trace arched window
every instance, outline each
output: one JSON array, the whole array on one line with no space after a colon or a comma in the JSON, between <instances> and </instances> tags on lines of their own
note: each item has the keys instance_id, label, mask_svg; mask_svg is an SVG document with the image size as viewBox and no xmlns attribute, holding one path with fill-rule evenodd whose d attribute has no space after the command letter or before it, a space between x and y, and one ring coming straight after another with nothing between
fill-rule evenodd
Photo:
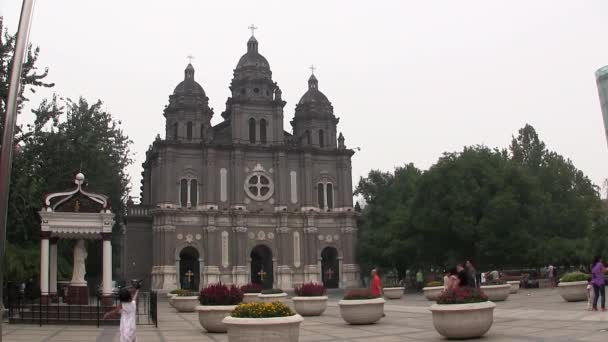
<instances>
[{"instance_id":1,"label":"arched window","mask_svg":"<svg viewBox=\"0 0 608 342\"><path fill-rule=\"evenodd\" d=\"M322 129L318 131L318 135L319 147L323 148L324 146L324 132Z\"/></svg>"},{"instance_id":2,"label":"arched window","mask_svg":"<svg viewBox=\"0 0 608 342\"><path fill-rule=\"evenodd\" d=\"M173 140L177 140L178 138L178 124L176 121L173 125Z\"/></svg>"},{"instance_id":3,"label":"arched window","mask_svg":"<svg viewBox=\"0 0 608 342\"><path fill-rule=\"evenodd\" d=\"M306 130L308 131L305 131L305 141L307 145L311 145L311 136L310 131Z\"/></svg>"},{"instance_id":4,"label":"arched window","mask_svg":"<svg viewBox=\"0 0 608 342\"><path fill-rule=\"evenodd\" d=\"M266 121L265 119L261 119L260 122L260 140L262 144L265 144L267 140L266 129Z\"/></svg>"},{"instance_id":5,"label":"arched window","mask_svg":"<svg viewBox=\"0 0 608 342\"><path fill-rule=\"evenodd\" d=\"M188 181L185 179L181 179L180 184L180 206L185 208L186 206L187 208L188 192Z\"/></svg>"},{"instance_id":6,"label":"arched window","mask_svg":"<svg viewBox=\"0 0 608 342\"><path fill-rule=\"evenodd\" d=\"M319 208L325 208L325 197L324 184L322 183L318 183L317 187L318 197L318 204Z\"/></svg>"},{"instance_id":7,"label":"arched window","mask_svg":"<svg viewBox=\"0 0 608 342\"><path fill-rule=\"evenodd\" d=\"M200 138L203 142L205 139L205 128L204 124L201 124L200 129Z\"/></svg>"},{"instance_id":8,"label":"arched window","mask_svg":"<svg viewBox=\"0 0 608 342\"><path fill-rule=\"evenodd\" d=\"M249 120L249 139L250 143L255 143L256 141L256 124L255 119L251 118Z\"/></svg>"},{"instance_id":9,"label":"arched window","mask_svg":"<svg viewBox=\"0 0 608 342\"><path fill-rule=\"evenodd\" d=\"M333 187L333 183L318 183L317 185L318 205L320 209L334 209Z\"/></svg>"},{"instance_id":10,"label":"arched window","mask_svg":"<svg viewBox=\"0 0 608 342\"><path fill-rule=\"evenodd\" d=\"M333 184L329 183L327 183L326 186L326 194L327 208L329 209L333 209L334 205L333 204Z\"/></svg>"},{"instance_id":11,"label":"arched window","mask_svg":"<svg viewBox=\"0 0 608 342\"><path fill-rule=\"evenodd\" d=\"M188 122L187 125L187 140L192 140L192 132L193 134L192 130L193 126L192 122Z\"/></svg>"},{"instance_id":12,"label":"arched window","mask_svg":"<svg viewBox=\"0 0 608 342\"><path fill-rule=\"evenodd\" d=\"M190 181L190 205L193 209L194 208L197 206L198 202L198 187L197 180L193 179L191 180Z\"/></svg>"}]
</instances>

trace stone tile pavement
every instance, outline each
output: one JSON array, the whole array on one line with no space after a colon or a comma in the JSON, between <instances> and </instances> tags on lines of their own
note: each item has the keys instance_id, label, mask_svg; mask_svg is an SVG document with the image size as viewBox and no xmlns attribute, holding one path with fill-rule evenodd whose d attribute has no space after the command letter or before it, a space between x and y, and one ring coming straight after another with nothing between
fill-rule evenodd
<instances>
[{"instance_id":1,"label":"stone tile pavement","mask_svg":"<svg viewBox=\"0 0 608 342\"><path fill-rule=\"evenodd\" d=\"M492 342L509 341L513 342L532 341L604 341L608 339L608 313L586 311L586 303L565 303L554 289L522 290L516 295L511 295L506 302L498 303L492 328L483 340ZM420 295L406 295L402 300L390 301L385 306L386 317L377 324L365 326L348 326L341 320L337 306L337 299L332 298L325 314L320 317L306 318L301 327L300 341L350 341L381 342L404 341L442 341L443 339L435 332L428 307L431 304ZM160 301L159 306L159 329L145 325L138 327L138 342L205 341L227 341L226 334L208 334L199 326L197 313L176 313L166 302ZM42 341L86 341L109 342L118 341L117 327L62 326L46 325L41 327L34 325L15 325L3 324L3 342Z\"/></svg>"}]
</instances>

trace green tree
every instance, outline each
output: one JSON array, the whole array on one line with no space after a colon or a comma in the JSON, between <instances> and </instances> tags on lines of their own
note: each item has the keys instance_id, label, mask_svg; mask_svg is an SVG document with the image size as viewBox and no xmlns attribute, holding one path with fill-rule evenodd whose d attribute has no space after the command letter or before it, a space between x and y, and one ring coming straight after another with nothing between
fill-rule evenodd
<instances>
[{"instance_id":1,"label":"green tree","mask_svg":"<svg viewBox=\"0 0 608 342\"><path fill-rule=\"evenodd\" d=\"M10 243L25 250L38 248L38 239L40 223L38 213L44 193L66 189L74 186L72 181L75 174L81 171L85 174L87 184L93 184L89 190L109 195L115 217L115 232L124 216L126 198L129 191L129 179L125 168L132 162L130 148L131 141L123 132L118 121L114 120L111 114L102 109L102 102L98 101L91 105L82 97L76 102L66 99L62 105L65 109L65 120L49 130L37 130L25 140L22 148L16 155L11 187L11 198L8 219L10 229L7 235ZM87 258L87 274L93 278L99 276L101 255L99 243L92 243L89 247L89 258ZM70 244L62 242L60 249L64 264L69 265L65 260L71 260ZM43 111L52 108L59 108L56 99L41 103L39 110ZM25 264L28 276L35 275L38 271Z\"/></svg>"},{"instance_id":2,"label":"green tree","mask_svg":"<svg viewBox=\"0 0 608 342\"><path fill-rule=\"evenodd\" d=\"M44 80L48 75L48 68L45 68L43 72L39 72L37 62L40 51L39 47L34 47L29 43L26 56L25 61L22 67L21 82L18 104L18 112L20 112L25 102L30 100L24 95L27 93L35 93L37 89L41 87L46 88L54 87L54 83L48 83ZM0 136L2 136L6 106L8 98L9 78L12 67L12 61L15 47L16 35L12 35L8 33L8 29L4 29L0 17L0 121ZM17 125L16 130L15 143L19 143L33 134L32 132L43 127L50 120L57 120L58 111L45 111L36 113L36 118L33 124L27 125L25 129L22 125Z\"/></svg>"}]
</instances>

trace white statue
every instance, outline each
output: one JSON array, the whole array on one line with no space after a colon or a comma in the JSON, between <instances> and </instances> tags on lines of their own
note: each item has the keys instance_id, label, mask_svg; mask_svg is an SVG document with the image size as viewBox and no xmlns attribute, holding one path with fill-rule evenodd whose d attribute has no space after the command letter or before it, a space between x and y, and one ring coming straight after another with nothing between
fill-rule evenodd
<instances>
[{"instance_id":1,"label":"white statue","mask_svg":"<svg viewBox=\"0 0 608 342\"><path fill-rule=\"evenodd\" d=\"M71 284L86 285L85 276L86 272L85 267L85 261L88 255L85 247L85 243L83 239L79 239L74 247L74 251L73 274Z\"/></svg>"}]
</instances>

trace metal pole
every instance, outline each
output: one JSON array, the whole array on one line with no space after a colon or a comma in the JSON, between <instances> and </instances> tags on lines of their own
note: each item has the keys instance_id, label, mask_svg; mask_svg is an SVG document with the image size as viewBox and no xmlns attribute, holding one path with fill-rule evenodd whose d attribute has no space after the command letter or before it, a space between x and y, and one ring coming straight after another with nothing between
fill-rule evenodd
<instances>
[{"instance_id":1,"label":"metal pole","mask_svg":"<svg viewBox=\"0 0 608 342\"><path fill-rule=\"evenodd\" d=\"M26 53L33 10L35 0L23 0L22 8L21 12L13 57L11 73L9 83L8 100L6 104L6 111L4 121L4 126L0 156L0 304L2 304L3 298L2 294L3 286L3 264L5 252L6 236L6 223L10 184L12 155L14 135L17 115L17 104L20 86L20 79L22 71L22 67ZM0 323L0 342L2 341L2 328Z\"/></svg>"}]
</instances>

